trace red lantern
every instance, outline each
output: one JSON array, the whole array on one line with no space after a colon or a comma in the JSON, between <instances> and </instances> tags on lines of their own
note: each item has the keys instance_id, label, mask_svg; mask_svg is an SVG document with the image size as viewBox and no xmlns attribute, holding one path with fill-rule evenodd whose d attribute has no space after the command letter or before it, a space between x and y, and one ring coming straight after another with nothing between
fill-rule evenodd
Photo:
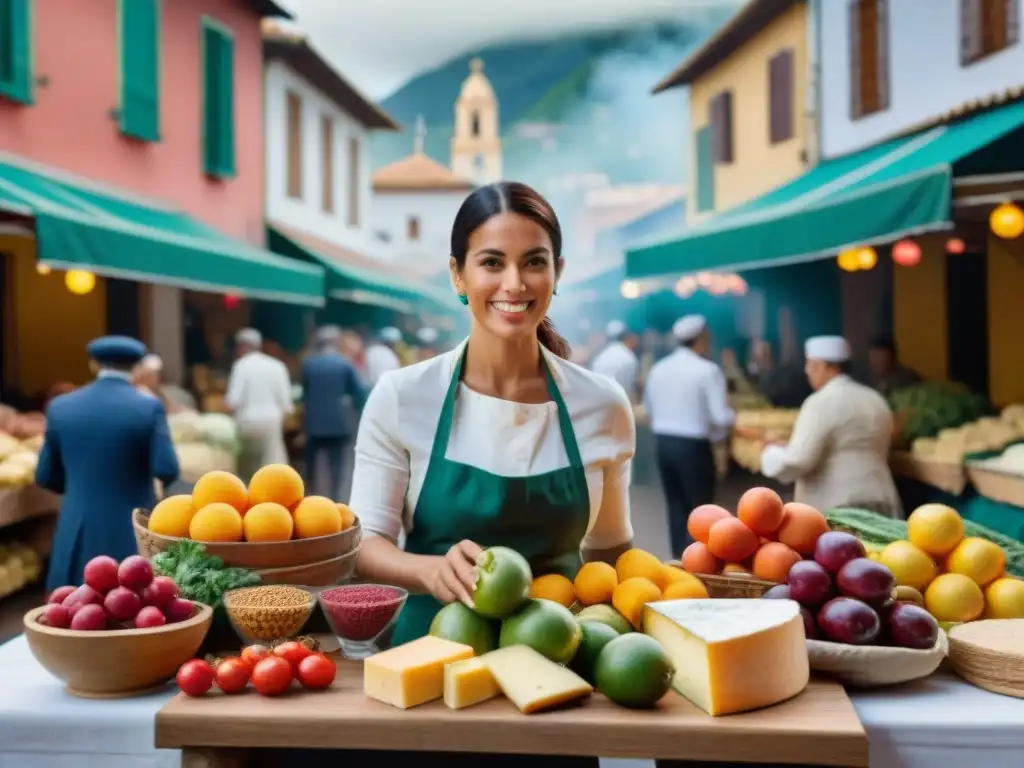
<instances>
[{"instance_id":1,"label":"red lantern","mask_svg":"<svg viewBox=\"0 0 1024 768\"><path fill-rule=\"evenodd\" d=\"M892 258L895 263L901 266L908 267L917 265L920 261L922 256L920 246L910 239L897 242L892 248Z\"/></svg>"},{"instance_id":2,"label":"red lantern","mask_svg":"<svg viewBox=\"0 0 1024 768\"><path fill-rule=\"evenodd\" d=\"M224 295L223 301L225 308L231 310L237 308L240 302L239 297L234 295Z\"/></svg>"},{"instance_id":3,"label":"red lantern","mask_svg":"<svg viewBox=\"0 0 1024 768\"><path fill-rule=\"evenodd\" d=\"M945 249L947 253L954 255L959 255L964 253L966 249L966 246L963 240L959 238L953 237L946 242Z\"/></svg>"}]
</instances>

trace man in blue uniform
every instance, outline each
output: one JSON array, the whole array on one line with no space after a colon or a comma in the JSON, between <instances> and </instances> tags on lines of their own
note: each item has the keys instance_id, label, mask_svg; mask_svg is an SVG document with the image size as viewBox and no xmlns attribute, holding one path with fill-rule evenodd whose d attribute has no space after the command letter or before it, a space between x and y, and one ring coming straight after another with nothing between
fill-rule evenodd
<instances>
[{"instance_id":1,"label":"man in blue uniform","mask_svg":"<svg viewBox=\"0 0 1024 768\"><path fill-rule=\"evenodd\" d=\"M94 339L87 347L96 381L73 392L53 399L47 409L47 429L36 472L36 484L63 495L46 582L47 592L66 584L80 584L85 564L96 555L106 554L119 560L137 552L131 519L134 508L152 508L156 501L155 478L167 485L179 477L179 465L169 432L164 405L159 399L138 392L132 384L132 368L146 355L146 347L130 337L111 336Z\"/></svg>"}]
</instances>

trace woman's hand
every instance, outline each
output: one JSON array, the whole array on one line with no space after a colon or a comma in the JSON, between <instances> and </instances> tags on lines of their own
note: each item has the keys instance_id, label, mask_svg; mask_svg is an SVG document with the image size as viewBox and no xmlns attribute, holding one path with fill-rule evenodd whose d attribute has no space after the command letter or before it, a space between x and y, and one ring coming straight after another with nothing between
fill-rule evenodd
<instances>
[{"instance_id":1,"label":"woman's hand","mask_svg":"<svg viewBox=\"0 0 1024 768\"><path fill-rule=\"evenodd\" d=\"M432 558L432 562L424 576L424 584L427 590L440 602L444 604L460 601L470 607L474 606L471 596L476 584L475 562L482 549L478 544L468 540L463 540L451 547L445 556Z\"/></svg>"}]
</instances>

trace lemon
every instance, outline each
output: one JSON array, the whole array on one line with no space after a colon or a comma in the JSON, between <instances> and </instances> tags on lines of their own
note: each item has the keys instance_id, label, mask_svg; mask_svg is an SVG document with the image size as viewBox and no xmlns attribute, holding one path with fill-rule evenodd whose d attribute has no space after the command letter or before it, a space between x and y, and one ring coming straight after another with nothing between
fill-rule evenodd
<instances>
[{"instance_id":1,"label":"lemon","mask_svg":"<svg viewBox=\"0 0 1024 768\"><path fill-rule=\"evenodd\" d=\"M999 619L1024 619L1024 581L1010 577L1003 577L995 580L985 589L986 608L984 614L984 618Z\"/></svg>"},{"instance_id":2,"label":"lemon","mask_svg":"<svg viewBox=\"0 0 1024 768\"><path fill-rule=\"evenodd\" d=\"M1004 571L1006 559L1005 554L999 545L979 537L971 537L963 540L949 555L946 561L946 570L952 573L962 574L971 578L980 586L985 586L1000 576Z\"/></svg>"},{"instance_id":3,"label":"lemon","mask_svg":"<svg viewBox=\"0 0 1024 768\"><path fill-rule=\"evenodd\" d=\"M965 529L963 520L956 510L948 506L940 504L925 504L915 510L907 519L908 540L926 553L934 557L944 557L954 550L963 539Z\"/></svg>"},{"instance_id":4,"label":"lemon","mask_svg":"<svg viewBox=\"0 0 1024 768\"><path fill-rule=\"evenodd\" d=\"M967 576L956 573L946 573L938 576L931 582L924 594L925 606L937 621L958 622L968 622L980 618L985 608L985 598L980 586Z\"/></svg>"},{"instance_id":5,"label":"lemon","mask_svg":"<svg viewBox=\"0 0 1024 768\"><path fill-rule=\"evenodd\" d=\"M937 566L930 556L911 542L903 540L899 540L890 543L878 556L878 561L887 567L894 575L898 585L909 586L922 591L930 584L937 574Z\"/></svg>"}]
</instances>

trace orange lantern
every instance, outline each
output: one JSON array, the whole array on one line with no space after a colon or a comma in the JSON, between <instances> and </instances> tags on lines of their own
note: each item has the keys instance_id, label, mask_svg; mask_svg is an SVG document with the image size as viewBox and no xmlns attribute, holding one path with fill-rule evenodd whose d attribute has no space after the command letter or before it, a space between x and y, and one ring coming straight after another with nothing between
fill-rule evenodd
<instances>
[{"instance_id":1,"label":"orange lantern","mask_svg":"<svg viewBox=\"0 0 1024 768\"><path fill-rule=\"evenodd\" d=\"M90 272L78 270L70 270L65 275L65 285L68 291L75 295L84 295L88 294L94 289L96 282L96 276Z\"/></svg>"},{"instance_id":2,"label":"orange lantern","mask_svg":"<svg viewBox=\"0 0 1024 768\"><path fill-rule=\"evenodd\" d=\"M966 249L966 246L963 240L959 238L953 237L946 242L945 248L946 252L952 255L959 255L964 253Z\"/></svg>"},{"instance_id":3,"label":"orange lantern","mask_svg":"<svg viewBox=\"0 0 1024 768\"><path fill-rule=\"evenodd\" d=\"M898 242L892 247L892 258L895 263L901 266L910 267L917 265L921 261L922 255L920 246L912 240L906 239Z\"/></svg>"},{"instance_id":4,"label":"orange lantern","mask_svg":"<svg viewBox=\"0 0 1024 768\"><path fill-rule=\"evenodd\" d=\"M840 269L847 272L851 272L856 271L860 268L859 263L859 249L848 249L839 253L837 257L837 263Z\"/></svg>"},{"instance_id":5,"label":"orange lantern","mask_svg":"<svg viewBox=\"0 0 1024 768\"><path fill-rule=\"evenodd\" d=\"M859 269L864 270L870 270L877 264L877 253L872 247L864 247L857 250L857 264Z\"/></svg>"},{"instance_id":6,"label":"orange lantern","mask_svg":"<svg viewBox=\"0 0 1024 768\"><path fill-rule=\"evenodd\" d=\"M993 233L1004 239L1015 239L1024 233L1024 212L1019 207L1012 203L1004 203L993 210L990 216L990 227Z\"/></svg>"}]
</instances>

